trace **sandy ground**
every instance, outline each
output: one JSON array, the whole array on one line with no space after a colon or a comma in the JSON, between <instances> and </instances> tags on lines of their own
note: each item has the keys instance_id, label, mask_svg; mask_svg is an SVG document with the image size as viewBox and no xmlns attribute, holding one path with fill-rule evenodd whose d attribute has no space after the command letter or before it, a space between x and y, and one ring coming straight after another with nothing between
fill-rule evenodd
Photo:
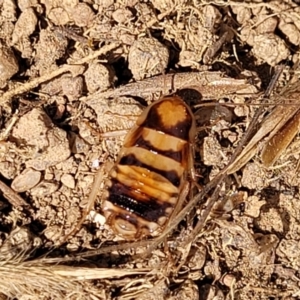
<instances>
[{"instance_id":1,"label":"sandy ground","mask_svg":"<svg viewBox=\"0 0 300 300\"><path fill-rule=\"evenodd\" d=\"M193 299L299 299L300 236L299 155L300 150L298 132L300 116L297 104L299 98L298 77L300 34L300 7L297 1L205 1L161 0L149 1L121 0L76 1L32 0L24 1L0 0L0 267L0 299ZM192 188L182 211L170 221L161 237L129 242L116 235L106 223L101 210L101 189L109 168L116 160L125 136L145 107L161 97L174 92L187 96L197 122L197 135L194 145L194 166L200 191ZM270 83L274 83L270 93L266 90ZM98 186L92 185L98 173ZM197 91L196 96L190 92L187 87Z\"/></svg>"}]
</instances>

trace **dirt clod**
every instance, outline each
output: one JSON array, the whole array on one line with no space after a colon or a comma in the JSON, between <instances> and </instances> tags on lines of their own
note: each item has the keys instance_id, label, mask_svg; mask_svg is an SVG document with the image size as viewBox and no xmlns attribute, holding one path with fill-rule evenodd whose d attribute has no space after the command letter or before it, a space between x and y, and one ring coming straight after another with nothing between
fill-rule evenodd
<instances>
[{"instance_id":1,"label":"dirt clod","mask_svg":"<svg viewBox=\"0 0 300 300\"><path fill-rule=\"evenodd\" d=\"M89 6L85 3L78 3L71 12L71 14L76 25L80 27L87 27L91 26L92 23L95 16L93 11L90 6Z\"/></svg>"},{"instance_id":2,"label":"dirt clod","mask_svg":"<svg viewBox=\"0 0 300 300\"><path fill-rule=\"evenodd\" d=\"M244 186L250 189L262 189L267 186L267 179L265 174L263 170L260 169L258 165L254 163L249 163L245 168L243 172L242 182L243 186Z\"/></svg>"},{"instance_id":3,"label":"dirt clod","mask_svg":"<svg viewBox=\"0 0 300 300\"><path fill-rule=\"evenodd\" d=\"M113 12L112 16L115 21L119 23L127 23L133 16L132 12L128 9L117 9L117 10Z\"/></svg>"},{"instance_id":4,"label":"dirt clod","mask_svg":"<svg viewBox=\"0 0 300 300\"><path fill-rule=\"evenodd\" d=\"M60 26L66 25L69 21L70 23L70 18L68 13L64 8L60 7L57 7L50 10L48 16L49 14L49 18L55 25Z\"/></svg>"},{"instance_id":5,"label":"dirt clod","mask_svg":"<svg viewBox=\"0 0 300 300\"><path fill-rule=\"evenodd\" d=\"M185 299L192 299L196 300L200 299L199 296L199 289L197 285L191 280L185 280L175 292L175 296L172 298L170 298L176 300Z\"/></svg>"},{"instance_id":6,"label":"dirt clod","mask_svg":"<svg viewBox=\"0 0 300 300\"><path fill-rule=\"evenodd\" d=\"M104 91L108 89L109 88L113 87L115 79L115 73L113 69L102 64L96 62L92 62L88 67L87 71L84 74L85 80L87 87L87 88L90 93L94 93L97 91Z\"/></svg>"},{"instance_id":7,"label":"dirt clod","mask_svg":"<svg viewBox=\"0 0 300 300\"><path fill-rule=\"evenodd\" d=\"M282 40L277 36L273 34L264 34L262 35L258 35L254 37L253 44L253 48L252 50L255 56L267 62L269 65L274 66L281 62L282 60L287 59L290 53L288 49L283 40Z\"/></svg>"},{"instance_id":8,"label":"dirt clod","mask_svg":"<svg viewBox=\"0 0 300 300\"><path fill-rule=\"evenodd\" d=\"M49 72L49 70L54 68L53 64L57 59L61 58L64 53L65 53L68 41L64 36L60 35L56 35L55 32L48 30L41 30L38 43L35 46L36 55L34 56L35 64L34 69L39 70L40 74L44 74L45 72Z\"/></svg>"},{"instance_id":9,"label":"dirt clod","mask_svg":"<svg viewBox=\"0 0 300 300\"><path fill-rule=\"evenodd\" d=\"M1 74L0 83L0 87L6 84L6 81L12 77L13 75L17 73L19 69L18 65L17 60L11 48L4 44L0 43L0 70Z\"/></svg>"},{"instance_id":10,"label":"dirt clod","mask_svg":"<svg viewBox=\"0 0 300 300\"><path fill-rule=\"evenodd\" d=\"M136 80L140 80L149 77L164 73L168 63L169 59L169 53L167 48L154 38L141 38L134 42L130 49L128 58L129 68L133 75Z\"/></svg>"},{"instance_id":11,"label":"dirt clod","mask_svg":"<svg viewBox=\"0 0 300 300\"><path fill-rule=\"evenodd\" d=\"M19 42L22 43L22 40L28 39L30 35L34 32L38 20L33 9L31 8L26 8L21 14L16 22L12 38L12 43L15 44Z\"/></svg>"},{"instance_id":12,"label":"dirt clod","mask_svg":"<svg viewBox=\"0 0 300 300\"><path fill-rule=\"evenodd\" d=\"M32 158L26 161L26 165L35 169L36 170L44 170L48 167L56 164L68 158L70 154L69 143L66 136L66 133L62 130L54 126L51 120L46 113L39 109L35 109L21 117L12 133L12 137L19 145L23 145L27 147L31 157Z\"/></svg>"},{"instance_id":13,"label":"dirt clod","mask_svg":"<svg viewBox=\"0 0 300 300\"><path fill-rule=\"evenodd\" d=\"M222 164L223 160L222 149L220 145L211 137L208 137L204 139L203 150L203 154L202 156L204 164L208 166L217 166Z\"/></svg>"},{"instance_id":14,"label":"dirt clod","mask_svg":"<svg viewBox=\"0 0 300 300\"><path fill-rule=\"evenodd\" d=\"M70 76L64 75L66 76L62 76L61 81L62 91L65 96L71 101L77 100L82 94L83 86L83 81L82 77L78 76L76 77Z\"/></svg>"}]
</instances>

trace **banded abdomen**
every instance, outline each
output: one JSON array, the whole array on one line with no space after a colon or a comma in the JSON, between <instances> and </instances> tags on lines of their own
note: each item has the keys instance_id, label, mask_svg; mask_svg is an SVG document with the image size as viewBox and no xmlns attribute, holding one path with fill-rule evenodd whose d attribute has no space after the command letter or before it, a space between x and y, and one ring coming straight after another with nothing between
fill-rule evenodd
<instances>
[{"instance_id":1,"label":"banded abdomen","mask_svg":"<svg viewBox=\"0 0 300 300\"><path fill-rule=\"evenodd\" d=\"M187 173L191 162L190 144L194 141L195 129L194 118L189 107L177 96L165 97L149 106L138 119L135 126L127 135L118 159L111 171L109 180L106 185L107 195L102 207L108 224L112 226L116 234L132 239L148 235L157 235L166 224L174 209L187 177Z\"/></svg>"}]
</instances>

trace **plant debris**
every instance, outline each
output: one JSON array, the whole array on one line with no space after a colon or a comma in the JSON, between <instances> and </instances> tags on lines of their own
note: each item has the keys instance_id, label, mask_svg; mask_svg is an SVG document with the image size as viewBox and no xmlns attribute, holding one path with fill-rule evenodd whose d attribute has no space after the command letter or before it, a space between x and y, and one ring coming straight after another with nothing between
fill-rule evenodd
<instances>
[{"instance_id":1,"label":"plant debris","mask_svg":"<svg viewBox=\"0 0 300 300\"><path fill-rule=\"evenodd\" d=\"M214 299L299 299L299 211L299 114L298 110L299 84L300 7L298 1L214 1L88 1L4 1L0 3L0 289L1 299ZM156 238L130 242L116 236L106 222L101 209L101 192L110 166L115 162L123 144L125 136L145 107L162 96L175 93L186 95L196 120L197 136L194 145L194 167L198 190L192 188L183 209L171 219L164 232Z\"/></svg>"}]
</instances>

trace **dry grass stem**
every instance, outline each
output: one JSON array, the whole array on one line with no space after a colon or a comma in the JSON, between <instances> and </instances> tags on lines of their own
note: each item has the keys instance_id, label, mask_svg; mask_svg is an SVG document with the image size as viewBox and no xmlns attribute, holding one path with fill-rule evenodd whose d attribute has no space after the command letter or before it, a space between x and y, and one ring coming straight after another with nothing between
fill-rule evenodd
<instances>
[{"instance_id":1,"label":"dry grass stem","mask_svg":"<svg viewBox=\"0 0 300 300\"><path fill-rule=\"evenodd\" d=\"M40 299L41 295L49 293L53 299L87 299L89 294L96 294L100 292L95 287L89 286L88 290L85 288L86 282L90 280L118 278L126 276L131 276L144 275L149 274L151 270L146 268L140 269L99 268L94 268L77 266L53 265L42 263L38 260L28 261L22 261L23 257L19 256L7 261L0 261L0 292L12 298L26 295L34 298L32 299ZM152 275L154 274L152 269Z\"/></svg>"},{"instance_id":2,"label":"dry grass stem","mask_svg":"<svg viewBox=\"0 0 300 300\"><path fill-rule=\"evenodd\" d=\"M0 189L6 199L10 202L13 207L16 207L29 206L29 204L25 202L25 201L21 196L0 180Z\"/></svg>"},{"instance_id":3,"label":"dry grass stem","mask_svg":"<svg viewBox=\"0 0 300 300\"><path fill-rule=\"evenodd\" d=\"M64 65L59 67L58 69L51 72L50 73L34 79L17 87L2 94L0 98L0 104L3 104L11 100L14 96L22 94L28 92L39 85L56 77L67 72L71 72L75 65L76 66L84 64L102 55L106 54L119 46L119 43L113 43L108 45L107 45L85 57L74 62L73 65Z\"/></svg>"}]
</instances>

